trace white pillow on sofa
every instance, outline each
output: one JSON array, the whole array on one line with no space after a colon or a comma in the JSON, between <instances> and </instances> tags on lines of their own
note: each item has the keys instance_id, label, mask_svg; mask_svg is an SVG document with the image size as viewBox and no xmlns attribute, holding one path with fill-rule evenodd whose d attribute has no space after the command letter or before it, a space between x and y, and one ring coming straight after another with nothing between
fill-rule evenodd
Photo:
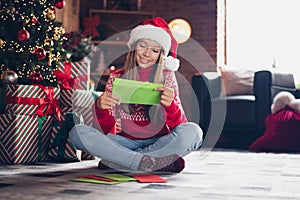
<instances>
[{"instance_id":1,"label":"white pillow on sofa","mask_svg":"<svg viewBox=\"0 0 300 200\"><path fill-rule=\"evenodd\" d=\"M220 67L218 67L218 70L221 75L222 81L221 91L220 95L221 97L233 95L242 95L253 94L253 88L254 76L255 70L248 69L244 68L236 68L224 66Z\"/></svg>"}]
</instances>

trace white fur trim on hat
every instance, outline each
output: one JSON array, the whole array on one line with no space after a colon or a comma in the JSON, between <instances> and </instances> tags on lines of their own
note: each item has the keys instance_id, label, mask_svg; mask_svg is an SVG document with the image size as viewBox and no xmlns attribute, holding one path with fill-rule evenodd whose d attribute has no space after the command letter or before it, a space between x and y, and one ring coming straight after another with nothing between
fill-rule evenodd
<instances>
[{"instance_id":1,"label":"white fur trim on hat","mask_svg":"<svg viewBox=\"0 0 300 200\"><path fill-rule=\"evenodd\" d=\"M295 97L290 92L282 91L283 92L279 92L274 98L273 103L271 107L272 114L273 113L275 113L279 111L280 110L284 109L285 107L289 107L296 111L300 111L300 99L295 99Z\"/></svg>"},{"instance_id":2,"label":"white fur trim on hat","mask_svg":"<svg viewBox=\"0 0 300 200\"><path fill-rule=\"evenodd\" d=\"M300 99L296 99L290 103L289 106L291 108L296 111L300 111Z\"/></svg>"},{"instance_id":3,"label":"white fur trim on hat","mask_svg":"<svg viewBox=\"0 0 300 200\"><path fill-rule=\"evenodd\" d=\"M167 56L170 50L171 44L171 38L169 34L163 29L152 25L139 25L131 31L130 37L128 42L127 44L129 48L137 41L140 39L150 39L155 41L161 45L164 51L165 56Z\"/></svg>"},{"instance_id":4,"label":"white fur trim on hat","mask_svg":"<svg viewBox=\"0 0 300 200\"><path fill-rule=\"evenodd\" d=\"M169 56L165 58L164 62L165 62L164 64L164 68L171 71L177 71L180 65L179 59L175 58L171 56Z\"/></svg>"}]
</instances>

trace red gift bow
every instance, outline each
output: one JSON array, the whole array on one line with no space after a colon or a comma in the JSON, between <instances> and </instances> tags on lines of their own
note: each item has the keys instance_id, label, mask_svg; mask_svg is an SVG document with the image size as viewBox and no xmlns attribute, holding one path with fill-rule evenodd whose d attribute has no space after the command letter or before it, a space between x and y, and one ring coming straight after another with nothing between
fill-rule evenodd
<instances>
[{"instance_id":1,"label":"red gift bow","mask_svg":"<svg viewBox=\"0 0 300 200\"><path fill-rule=\"evenodd\" d=\"M82 81L86 81L88 80L87 75L83 75L78 77L71 77L71 63L69 62L65 62L64 64L65 68L65 72L64 74L61 70L57 70L53 73L57 78L57 79L60 84L61 88L66 89L71 89L75 88L76 89L80 89L79 85L77 84L75 85L76 81L77 83L81 80Z\"/></svg>"},{"instance_id":2,"label":"red gift bow","mask_svg":"<svg viewBox=\"0 0 300 200\"><path fill-rule=\"evenodd\" d=\"M15 97L7 96L6 99L7 102L17 104L18 104L39 105L37 109L36 110L36 114L39 116L44 116L53 115L55 114L59 122L60 121L61 121L62 112L60 107L59 106L59 101L55 99L54 98L54 88L48 87L42 85L38 85L44 92L47 96L44 98L37 98L19 97Z\"/></svg>"},{"instance_id":3,"label":"red gift bow","mask_svg":"<svg viewBox=\"0 0 300 200\"><path fill-rule=\"evenodd\" d=\"M97 30L97 27L100 23L100 19L99 15L95 15L95 16L88 18L89 17L84 18L83 24L84 28L84 30L82 34L85 36L89 36L91 34L92 37L96 37L100 35L99 34Z\"/></svg>"}]
</instances>

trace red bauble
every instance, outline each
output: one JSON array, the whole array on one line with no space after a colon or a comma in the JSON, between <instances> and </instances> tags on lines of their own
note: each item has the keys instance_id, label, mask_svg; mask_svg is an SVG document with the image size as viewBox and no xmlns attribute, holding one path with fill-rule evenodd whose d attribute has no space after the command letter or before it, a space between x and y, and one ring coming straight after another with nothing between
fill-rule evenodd
<instances>
[{"instance_id":1,"label":"red bauble","mask_svg":"<svg viewBox=\"0 0 300 200\"><path fill-rule=\"evenodd\" d=\"M36 24L38 22L38 18L37 17L33 17L31 20L32 24Z\"/></svg>"},{"instance_id":2,"label":"red bauble","mask_svg":"<svg viewBox=\"0 0 300 200\"><path fill-rule=\"evenodd\" d=\"M38 47L40 48L36 48L34 51L34 54L37 56L38 60L43 60L46 56L46 51L42 48Z\"/></svg>"},{"instance_id":3,"label":"red bauble","mask_svg":"<svg viewBox=\"0 0 300 200\"><path fill-rule=\"evenodd\" d=\"M41 73L39 72L33 72L30 74L30 78L34 83L38 83L42 81L43 79L43 77Z\"/></svg>"},{"instance_id":4,"label":"red bauble","mask_svg":"<svg viewBox=\"0 0 300 200\"><path fill-rule=\"evenodd\" d=\"M59 9L60 9L64 8L66 3L65 0L55 0L54 2L54 6Z\"/></svg>"},{"instance_id":5,"label":"red bauble","mask_svg":"<svg viewBox=\"0 0 300 200\"><path fill-rule=\"evenodd\" d=\"M18 36L18 40L22 42L23 41L25 41L29 39L30 37L30 35L28 31L24 29L23 29L19 31L18 30L17 38Z\"/></svg>"}]
</instances>

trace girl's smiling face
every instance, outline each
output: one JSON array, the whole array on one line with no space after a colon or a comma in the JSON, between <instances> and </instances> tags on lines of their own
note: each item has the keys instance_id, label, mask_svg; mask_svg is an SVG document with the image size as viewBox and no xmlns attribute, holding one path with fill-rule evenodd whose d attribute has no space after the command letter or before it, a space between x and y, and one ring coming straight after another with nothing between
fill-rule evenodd
<instances>
[{"instance_id":1,"label":"girl's smiling face","mask_svg":"<svg viewBox=\"0 0 300 200\"><path fill-rule=\"evenodd\" d=\"M142 39L137 42L136 51L136 55L137 65L142 68L147 68L155 64L157 61L159 57L162 50L162 47L156 42L152 40L148 39Z\"/></svg>"}]
</instances>

